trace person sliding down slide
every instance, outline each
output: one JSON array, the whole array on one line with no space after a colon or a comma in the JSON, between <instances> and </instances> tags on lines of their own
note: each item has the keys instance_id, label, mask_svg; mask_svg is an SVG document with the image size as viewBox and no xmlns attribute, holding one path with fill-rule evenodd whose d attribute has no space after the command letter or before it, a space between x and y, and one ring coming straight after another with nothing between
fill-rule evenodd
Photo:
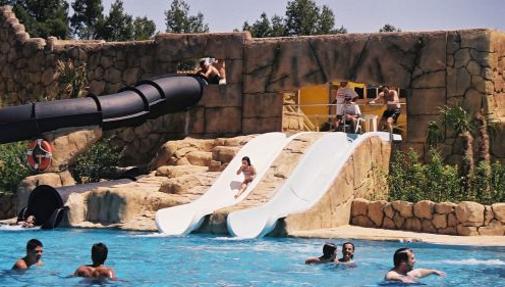
<instances>
[{"instance_id":1,"label":"person sliding down slide","mask_svg":"<svg viewBox=\"0 0 505 287\"><path fill-rule=\"evenodd\" d=\"M247 187L248 184L253 181L256 174L255 168L252 166L249 157L245 156L242 159L242 164L238 171L237 170L237 175L239 175L242 171L244 175L244 180L241 185L239 191L235 196L235 198L238 198L243 192Z\"/></svg>"}]
</instances>

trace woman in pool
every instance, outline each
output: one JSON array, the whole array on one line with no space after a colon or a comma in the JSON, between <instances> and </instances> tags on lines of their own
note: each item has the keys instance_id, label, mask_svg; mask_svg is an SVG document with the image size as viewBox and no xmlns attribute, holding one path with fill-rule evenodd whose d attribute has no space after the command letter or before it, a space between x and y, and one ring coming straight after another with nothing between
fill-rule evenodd
<instances>
[{"instance_id":1,"label":"woman in pool","mask_svg":"<svg viewBox=\"0 0 505 287\"><path fill-rule=\"evenodd\" d=\"M245 190L248 184L253 181L256 174L255 168L253 167L249 158L250 157L244 156L242 159L242 164L238 171L237 170L237 175L238 175L242 172L244 175L244 180L241 185L240 188L239 192L235 195L235 198L239 197L241 193Z\"/></svg>"},{"instance_id":2,"label":"woman in pool","mask_svg":"<svg viewBox=\"0 0 505 287\"><path fill-rule=\"evenodd\" d=\"M324 244L323 249L323 255L318 257L310 257L305 260L305 264L312 264L331 263L338 262L337 257L337 248L335 244L328 242Z\"/></svg>"}]
</instances>

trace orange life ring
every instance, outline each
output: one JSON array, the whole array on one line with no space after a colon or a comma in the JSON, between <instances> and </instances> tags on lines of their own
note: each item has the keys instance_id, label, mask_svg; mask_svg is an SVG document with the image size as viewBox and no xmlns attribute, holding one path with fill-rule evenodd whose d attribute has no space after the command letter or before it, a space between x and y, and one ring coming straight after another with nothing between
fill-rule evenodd
<instances>
[{"instance_id":1,"label":"orange life ring","mask_svg":"<svg viewBox=\"0 0 505 287\"><path fill-rule=\"evenodd\" d=\"M33 171L40 172L46 170L50 166L52 158L52 148L49 142L41 139L37 139L29 144L27 152L27 160L28 164Z\"/></svg>"}]
</instances>

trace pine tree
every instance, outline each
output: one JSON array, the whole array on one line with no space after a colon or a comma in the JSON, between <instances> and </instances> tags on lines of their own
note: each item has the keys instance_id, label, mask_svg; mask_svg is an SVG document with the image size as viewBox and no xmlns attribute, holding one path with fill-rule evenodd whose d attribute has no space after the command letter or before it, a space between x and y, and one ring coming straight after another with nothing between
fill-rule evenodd
<instances>
[{"instance_id":1,"label":"pine tree","mask_svg":"<svg viewBox=\"0 0 505 287\"><path fill-rule=\"evenodd\" d=\"M134 39L134 28L132 16L127 14L124 10L123 4L123 0L117 0L112 4L108 15L103 20L99 20L96 25L96 39L102 39L108 41L126 41Z\"/></svg>"},{"instance_id":2,"label":"pine tree","mask_svg":"<svg viewBox=\"0 0 505 287\"><path fill-rule=\"evenodd\" d=\"M69 6L67 2L63 0L4 0L5 4L12 5L17 17L24 26L29 34L33 37L41 37L46 38L50 36L54 36L62 39L66 39L70 37L70 31L68 13Z\"/></svg>"},{"instance_id":3,"label":"pine tree","mask_svg":"<svg viewBox=\"0 0 505 287\"><path fill-rule=\"evenodd\" d=\"M103 6L101 0L75 0L71 5L74 11L74 13L70 19L71 26L73 30L73 34L82 39L94 39L96 36L96 24L103 20Z\"/></svg>"},{"instance_id":4,"label":"pine tree","mask_svg":"<svg viewBox=\"0 0 505 287\"><path fill-rule=\"evenodd\" d=\"M204 18L202 13L199 13L195 16L189 16L189 5L183 0L173 0L169 10L165 11L166 32L173 33L200 33L209 31L208 25L204 23Z\"/></svg>"}]
</instances>

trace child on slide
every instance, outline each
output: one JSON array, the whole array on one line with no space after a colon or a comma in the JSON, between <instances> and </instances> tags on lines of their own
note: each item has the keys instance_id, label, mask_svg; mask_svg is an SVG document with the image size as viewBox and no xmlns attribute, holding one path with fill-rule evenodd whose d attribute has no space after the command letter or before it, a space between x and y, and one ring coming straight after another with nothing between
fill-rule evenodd
<instances>
[{"instance_id":1,"label":"child on slide","mask_svg":"<svg viewBox=\"0 0 505 287\"><path fill-rule=\"evenodd\" d=\"M239 191L235 196L237 199L240 195L246 188L249 183L253 181L256 174L255 168L252 166L249 157L245 156L242 159L242 164L238 171L237 170L237 175L239 175L242 171L244 175L244 180L241 185Z\"/></svg>"}]
</instances>

